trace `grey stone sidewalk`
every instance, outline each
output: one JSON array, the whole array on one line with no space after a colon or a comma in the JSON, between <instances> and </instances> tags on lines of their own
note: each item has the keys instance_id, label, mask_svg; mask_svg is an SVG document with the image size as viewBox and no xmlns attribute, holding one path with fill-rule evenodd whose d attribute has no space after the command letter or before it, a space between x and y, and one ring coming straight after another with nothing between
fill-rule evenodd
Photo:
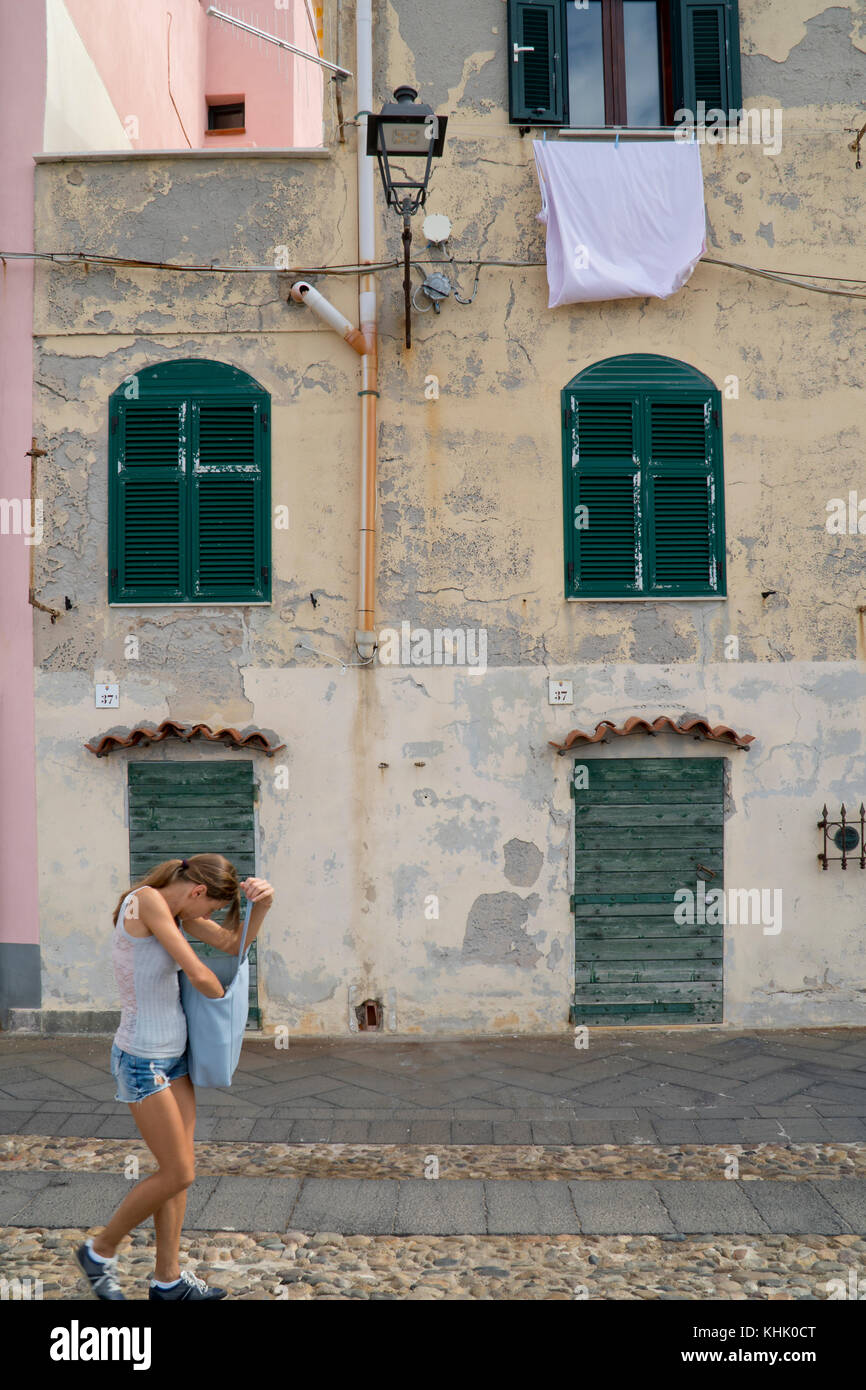
<instances>
[{"instance_id":1,"label":"grey stone sidewalk","mask_svg":"<svg viewBox=\"0 0 866 1390\"><path fill-rule=\"evenodd\" d=\"M776 1181L676 1180L581 1180L263 1179L237 1177L201 1177L190 1188L184 1231L283 1233L290 1230L368 1235L541 1234L620 1234L678 1236L703 1234L866 1235L866 1184L850 1180ZM42 1172L0 1172L0 1226L36 1228L86 1228L101 1224L129 1191L129 1183L119 1174L62 1174Z\"/></svg>"},{"instance_id":2,"label":"grey stone sidewalk","mask_svg":"<svg viewBox=\"0 0 866 1390\"><path fill-rule=\"evenodd\" d=\"M273 1039L248 1039L231 1089L198 1091L197 1138L204 1140L361 1143L512 1144L838 1142L866 1142L866 1027L859 1029L734 1032L727 1030L592 1030L587 1050L575 1049L572 1036L454 1041L414 1041L367 1034L339 1041L300 1040L279 1051ZM116 1102L108 1064L111 1038L0 1034L0 1133L125 1138L138 1134L126 1105Z\"/></svg>"}]
</instances>

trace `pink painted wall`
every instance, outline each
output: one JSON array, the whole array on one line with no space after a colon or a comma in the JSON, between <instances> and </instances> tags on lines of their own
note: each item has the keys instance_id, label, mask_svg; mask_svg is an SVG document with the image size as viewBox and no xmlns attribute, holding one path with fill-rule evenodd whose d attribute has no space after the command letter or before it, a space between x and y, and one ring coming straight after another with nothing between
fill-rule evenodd
<instances>
[{"instance_id":1,"label":"pink painted wall","mask_svg":"<svg viewBox=\"0 0 866 1390\"><path fill-rule=\"evenodd\" d=\"M207 20L200 0L65 0L66 8L101 77L113 105L122 123L133 116L138 122L138 137L131 136L133 149L179 149L200 147L204 115L205 43L206 27L214 21Z\"/></svg>"},{"instance_id":2,"label":"pink painted wall","mask_svg":"<svg viewBox=\"0 0 866 1390\"><path fill-rule=\"evenodd\" d=\"M30 548L21 535L0 535L0 877L6 888L0 896L0 941L33 944L39 941L33 685L33 611L28 601ZM45 94L45 11L41 3L20 4L20 0L0 0L0 177L4 194L0 202L0 248L25 251L33 249L33 154L41 149ZM6 498L29 498L32 419L32 348L33 262L9 260L0 270L0 425L3 434L0 461L0 495Z\"/></svg>"},{"instance_id":3,"label":"pink painted wall","mask_svg":"<svg viewBox=\"0 0 866 1390\"><path fill-rule=\"evenodd\" d=\"M212 16L207 18L206 98L245 95L245 136L201 136L205 148L312 146L322 145L322 69ZM241 5L215 0L217 8L309 52L316 53L316 42L303 0L289 0L289 8L276 9L272 0L248 0Z\"/></svg>"},{"instance_id":4,"label":"pink painted wall","mask_svg":"<svg viewBox=\"0 0 866 1390\"><path fill-rule=\"evenodd\" d=\"M100 76L121 123L134 118L138 126L126 126L135 149L292 147L322 145L323 70L205 13L208 0L65 0L66 8ZM286 0L287 8L277 8L273 0L247 0L241 5L226 0L215 7L315 54L316 43L304 0ZM208 136L206 97L245 96L247 128L242 136Z\"/></svg>"},{"instance_id":5,"label":"pink painted wall","mask_svg":"<svg viewBox=\"0 0 866 1390\"><path fill-rule=\"evenodd\" d=\"M293 115L293 145L300 147L320 147L323 143L323 103L327 84L331 83L332 75L315 64L298 60L294 66L295 77ZM321 16L321 5L310 2L309 7L304 4L304 0L294 0L296 34L304 18L299 13L309 8L318 20ZM317 48L308 17L304 27L307 42L299 37L291 41L315 54ZM335 61L333 54L323 50L321 55L331 62Z\"/></svg>"}]
</instances>

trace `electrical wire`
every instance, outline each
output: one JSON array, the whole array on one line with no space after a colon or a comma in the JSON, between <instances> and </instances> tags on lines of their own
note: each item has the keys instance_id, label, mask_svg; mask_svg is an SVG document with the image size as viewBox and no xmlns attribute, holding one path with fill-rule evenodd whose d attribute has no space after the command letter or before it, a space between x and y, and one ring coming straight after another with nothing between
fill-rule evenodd
<instances>
[{"instance_id":1,"label":"electrical wire","mask_svg":"<svg viewBox=\"0 0 866 1390\"><path fill-rule=\"evenodd\" d=\"M454 297L457 302L462 305L469 305L473 303L477 294L478 286L480 277L481 263L480 261L476 263L476 271L474 284L471 296L467 298L463 296L462 289L455 269L455 282ZM456 266L455 260L452 255L449 259L452 266Z\"/></svg>"},{"instance_id":2,"label":"electrical wire","mask_svg":"<svg viewBox=\"0 0 866 1390\"><path fill-rule=\"evenodd\" d=\"M281 267L270 265L253 266L191 265L86 252L0 252L0 262L11 260L42 260L59 264L91 264L120 268L157 269L184 273L237 274L273 273L285 275L351 275L385 271L404 266L401 257L367 264L351 263L322 266ZM703 256L700 263L728 268L811 292L854 299L866 299L866 278L773 271L714 257ZM415 266L467 265L476 267L475 292L481 267L518 268L546 268L546 261L519 259L457 258L449 257L448 261L430 258L413 258L411 264ZM864 287L861 291L845 288L829 288L828 285ZM822 280L824 284L808 283Z\"/></svg>"},{"instance_id":3,"label":"electrical wire","mask_svg":"<svg viewBox=\"0 0 866 1390\"><path fill-rule=\"evenodd\" d=\"M171 50L170 35L172 20L172 15L169 11L167 18L168 18L167 34L167 83L169 96L184 135L187 141L188 146L192 148L191 142L174 98L171 87Z\"/></svg>"},{"instance_id":4,"label":"electrical wire","mask_svg":"<svg viewBox=\"0 0 866 1390\"><path fill-rule=\"evenodd\" d=\"M60 264L94 264L108 267L154 269L182 272L233 274L264 273L293 275L306 274L356 274L402 266L402 260L397 258L368 265L355 263L325 267L321 266L282 267L273 265L235 266L184 264L85 252L0 252L0 260L27 259L44 260Z\"/></svg>"},{"instance_id":5,"label":"electrical wire","mask_svg":"<svg viewBox=\"0 0 866 1390\"><path fill-rule=\"evenodd\" d=\"M434 307L432 302L425 308L418 305L416 301L417 294L425 288L423 284L416 288L412 296L412 305L418 313L426 313L431 311Z\"/></svg>"},{"instance_id":6,"label":"electrical wire","mask_svg":"<svg viewBox=\"0 0 866 1390\"><path fill-rule=\"evenodd\" d=\"M827 288L823 285L809 284L804 280L788 274L768 271L720 259L703 257L704 263L728 267L787 285L826 295L856 299L866 299L866 292L856 292L848 290ZM866 283L860 279L844 280L844 283L862 285ZM815 276L810 278L825 280L842 279L842 277Z\"/></svg>"}]
</instances>

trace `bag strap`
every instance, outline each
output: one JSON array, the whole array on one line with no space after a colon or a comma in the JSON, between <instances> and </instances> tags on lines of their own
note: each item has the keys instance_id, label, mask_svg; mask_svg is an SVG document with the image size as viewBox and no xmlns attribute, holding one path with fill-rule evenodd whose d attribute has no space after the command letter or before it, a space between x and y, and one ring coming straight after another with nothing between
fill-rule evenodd
<instances>
[{"instance_id":1,"label":"bag strap","mask_svg":"<svg viewBox=\"0 0 866 1390\"><path fill-rule=\"evenodd\" d=\"M237 959L236 974L239 969L243 959L244 949L250 917L253 905L252 900L247 900L246 912L244 921L242 937Z\"/></svg>"}]
</instances>

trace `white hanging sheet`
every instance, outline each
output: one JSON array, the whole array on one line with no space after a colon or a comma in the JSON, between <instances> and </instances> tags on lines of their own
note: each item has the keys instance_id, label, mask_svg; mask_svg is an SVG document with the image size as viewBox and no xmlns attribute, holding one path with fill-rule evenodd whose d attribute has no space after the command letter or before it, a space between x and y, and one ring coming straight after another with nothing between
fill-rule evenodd
<instances>
[{"instance_id":1,"label":"white hanging sheet","mask_svg":"<svg viewBox=\"0 0 866 1390\"><path fill-rule=\"evenodd\" d=\"M706 228L700 148L696 141L556 141L533 141L543 207L536 218L546 225L546 252L550 309L568 303L648 296L667 298L687 283L706 247Z\"/></svg>"}]
</instances>

